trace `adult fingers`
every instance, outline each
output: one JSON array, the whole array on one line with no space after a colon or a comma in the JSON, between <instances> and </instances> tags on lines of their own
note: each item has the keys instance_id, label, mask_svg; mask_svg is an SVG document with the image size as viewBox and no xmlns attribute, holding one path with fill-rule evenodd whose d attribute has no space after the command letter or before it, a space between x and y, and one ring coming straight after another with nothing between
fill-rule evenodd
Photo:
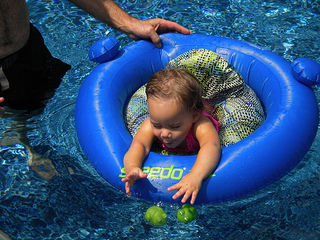
<instances>
[{"instance_id":1,"label":"adult fingers","mask_svg":"<svg viewBox=\"0 0 320 240\"><path fill-rule=\"evenodd\" d=\"M159 31L158 32L160 33L165 32L174 31L187 35L192 33L192 31L174 22L169 21L165 20L163 20L160 22L160 26L158 27Z\"/></svg>"},{"instance_id":2,"label":"adult fingers","mask_svg":"<svg viewBox=\"0 0 320 240\"><path fill-rule=\"evenodd\" d=\"M149 33L149 37L153 43L157 48L161 48L162 47L162 43L160 38L156 31L157 30L154 30Z\"/></svg>"}]
</instances>

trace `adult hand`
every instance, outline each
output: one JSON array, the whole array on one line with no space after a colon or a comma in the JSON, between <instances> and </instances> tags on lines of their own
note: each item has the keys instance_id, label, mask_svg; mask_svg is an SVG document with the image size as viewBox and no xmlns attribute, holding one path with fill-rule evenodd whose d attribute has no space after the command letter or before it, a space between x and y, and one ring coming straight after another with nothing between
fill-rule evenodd
<instances>
[{"instance_id":1,"label":"adult hand","mask_svg":"<svg viewBox=\"0 0 320 240\"><path fill-rule=\"evenodd\" d=\"M73 3L88 13L101 21L106 23L113 28L122 32L129 36L132 40L145 39L150 39L154 43L156 47L160 48L162 45L161 41L158 35L165 32L178 32L184 34L191 34L192 32L176 23L169 21L161 19L157 19L139 20L132 17L122 9L112 0L68 0Z\"/></svg>"},{"instance_id":2,"label":"adult hand","mask_svg":"<svg viewBox=\"0 0 320 240\"><path fill-rule=\"evenodd\" d=\"M167 32L176 32L184 34L191 34L193 32L186 28L174 22L162 19L155 18L157 19L140 20L132 18L132 23L128 26L120 27L119 30L124 33L128 35L132 40L146 39L150 38L153 43L156 47L161 48L162 44L160 38L158 34L164 33Z\"/></svg>"},{"instance_id":3,"label":"adult hand","mask_svg":"<svg viewBox=\"0 0 320 240\"><path fill-rule=\"evenodd\" d=\"M0 114L3 114L5 111L5 109L1 107L0 108ZM0 105L3 101L4 103L4 98L2 97L0 97Z\"/></svg>"}]
</instances>

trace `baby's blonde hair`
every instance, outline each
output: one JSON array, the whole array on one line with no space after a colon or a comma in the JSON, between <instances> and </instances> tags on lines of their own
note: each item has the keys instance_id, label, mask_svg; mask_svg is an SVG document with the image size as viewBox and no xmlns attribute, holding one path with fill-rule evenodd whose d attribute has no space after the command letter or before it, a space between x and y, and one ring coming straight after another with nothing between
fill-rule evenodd
<instances>
[{"instance_id":1,"label":"baby's blonde hair","mask_svg":"<svg viewBox=\"0 0 320 240\"><path fill-rule=\"evenodd\" d=\"M177 103L186 108L188 112L196 111L200 111L203 109L202 96L202 90L201 86L199 82L191 73L186 70L182 69L164 69L159 71L152 76L147 84L146 89L147 98L152 97L163 99L174 99Z\"/></svg>"}]
</instances>

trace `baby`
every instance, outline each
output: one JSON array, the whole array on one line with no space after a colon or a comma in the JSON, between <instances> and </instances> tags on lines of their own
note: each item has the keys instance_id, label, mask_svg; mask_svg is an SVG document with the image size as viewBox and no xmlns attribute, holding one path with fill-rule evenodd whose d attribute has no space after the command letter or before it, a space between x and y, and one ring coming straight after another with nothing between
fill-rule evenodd
<instances>
[{"instance_id":1,"label":"baby","mask_svg":"<svg viewBox=\"0 0 320 240\"><path fill-rule=\"evenodd\" d=\"M126 193L131 195L131 189L135 181L140 178L146 178L147 174L143 173L141 167L145 158L149 153L153 142L156 141L167 151L180 152L192 152L199 151L196 160L190 172L182 178L180 182L168 188L168 191L178 190L173 196L173 200L183 196L181 202L184 203L191 197L190 203L194 204L203 181L217 166L220 156L220 145L218 133L218 122L204 110L204 105L202 99L202 89L200 84L196 78L186 70L180 69L164 69L154 74L151 78L146 87L147 101L149 116L143 123L137 133L134 137L130 147L124 157L124 164L126 175L122 180L125 184Z\"/></svg>"}]
</instances>

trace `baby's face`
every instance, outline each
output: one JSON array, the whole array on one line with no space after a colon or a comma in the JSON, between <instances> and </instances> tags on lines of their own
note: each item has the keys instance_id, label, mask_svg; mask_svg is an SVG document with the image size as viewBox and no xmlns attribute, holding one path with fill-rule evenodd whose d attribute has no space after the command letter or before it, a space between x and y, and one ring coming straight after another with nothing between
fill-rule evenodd
<instances>
[{"instance_id":1,"label":"baby's face","mask_svg":"<svg viewBox=\"0 0 320 240\"><path fill-rule=\"evenodd\" d=\"M175 101L171 99L161 99L150 97L148 100L148 109L150 116L150 120L153 132L155 136L169 148L174 148L178 147L183 148L183 144L185 144L185 140L192 125L196 121L194 114L187 111L185 107L179 107Z\"/></svg>"}]
</instances>

